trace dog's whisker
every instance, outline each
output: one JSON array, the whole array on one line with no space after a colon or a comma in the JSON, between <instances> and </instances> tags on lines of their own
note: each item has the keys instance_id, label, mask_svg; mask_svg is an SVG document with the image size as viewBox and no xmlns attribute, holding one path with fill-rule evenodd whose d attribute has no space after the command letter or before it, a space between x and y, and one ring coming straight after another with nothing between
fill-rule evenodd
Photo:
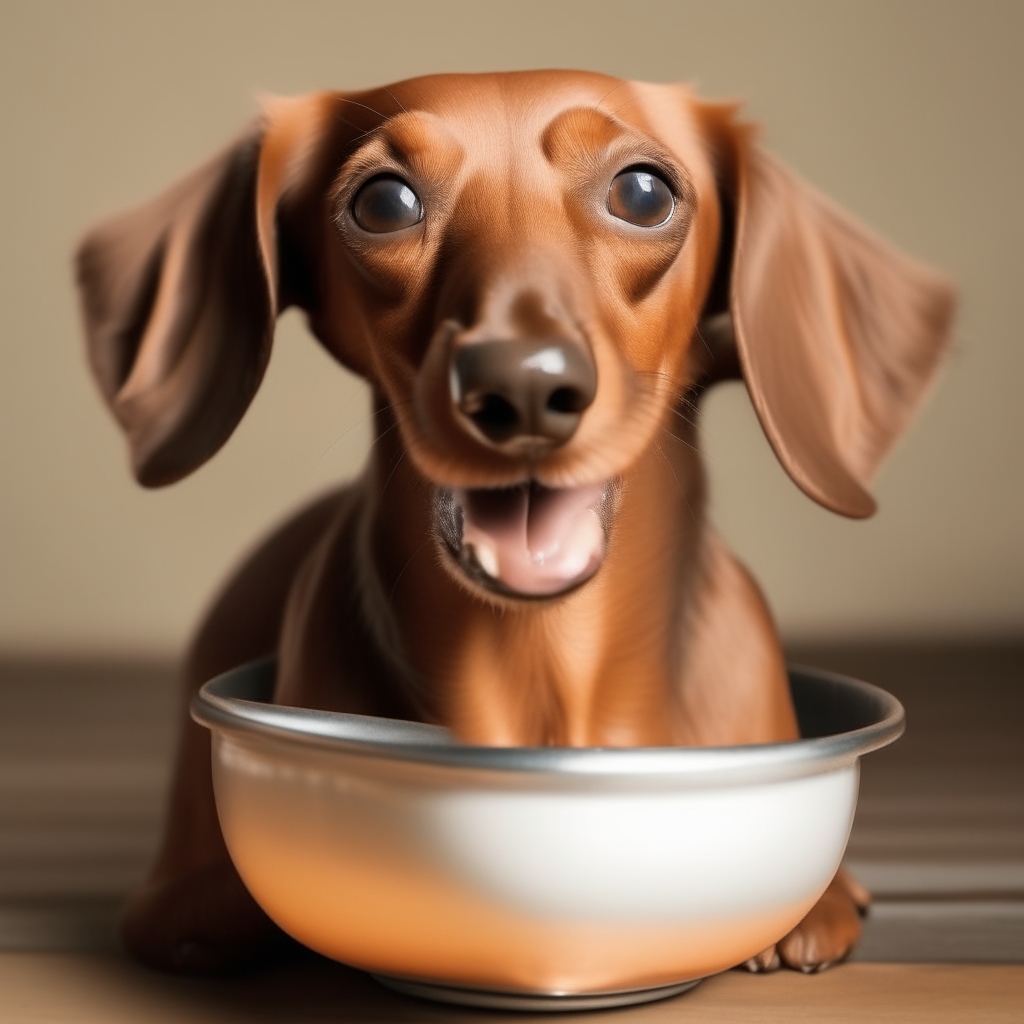
<instances>
[{"instance_id":1,"label":"dog's whisker","mask_svg":"<svg viewBox=\"0 0 1024 1024\"><path fill-rule=\"evenodd\" d=\"M695 523L701 522L700 518L694 511L690 503L688 494L677 474L674 466L672 462L668 457L659 443L655 442L655 447L661 457L667 464L692 521Z\"/></svg>"},{"instance_id":2,"label":"dog's whisker","mask_svg":"<svg viewBox=\"0 0 1024 1024\"><path fill-rule=\"evenodd\" d=\"M698 321L694 329L694 333L701 343L709 355L714 356L714 352L711 346L703 332Z\"/></svg>"},{"instance_id":3,"label":"dog's whisker","mask_svg":"<svg viewBox=\"0 0 1024 1024\"><path fill-rule=\"evenodd\" d=\"M614 116L619 117L622 111L629 109L631 107L636 107L640 105L640 99L635 97L625 101L607 111Z\"/></svg>"},{"instance_id":4,"label":"dog's whisker","mask_svg":"<svg viewBox=\"0 0 1024 1024\"><path fill-rule=\"evenodd\" d=\"M689 450L698 455L702 455L703 454L698 447L688 442L674 433L666 427L662 427L662 431Z\"/></svg>"},{"instance_id":5,"label":"dog's whisker","mask_svg":"<svg viewBox=\"0 0 1024 1024\"><path fill-rule=\"evenodd\" d=\"M336 445L356 427L364 425L369 420L373 421L374 417L372 413L353 424L334 440L331 444L321 455L317 460L317 465L326 458ZM362 463L375 444L397 426L397 422L392 424L372 437L363 447L358 454L357 460Z\"/></svg>"},{"instance_id":6,"label":"dog's whisker","mask_svg":"<svg viewBox=\"0 0 1024 1024\"><path fill-rule=\"evenodd\" d=\"M390 604L394 596L395 591L400 581L412 562L428 544L430 544L433 538L429 537L416 549L403 566L396 578L390 591L388 600Z\"/></svg>"},{"instance_id":7,"label":"dog's whisker","mask_svg":"<svg viewBox=\"0 0 1024 1024\"><path fill-rule=\"evenodd\" d=\"M383 130L384 125L382 124L367 130L363 131L352 139L354 143L359 142Z\"/></svg>"},{"instance_id":8,"label":"dog's whisker","mask_svg":"<svg viewBox=\"0 0 1024 1024\"><path fill-rule=\"evenodd\" d=\"M364 455L381 440L391 432L398 427L397 420L379 432L374 436L363 450Z\"/></svg>"},{"instance_id":9,"label":"dog's whisker","mask_svg":"<svg viewBox=\"0 0 1024 1024\"><path fill-rule=\"evenodd\" d=\"M386 120L368 129L356 124L343 116L340 112L336 111L332 115L334 120L351 128L357 133L352 139L353 143L361 141L379 131L384 127Z\"/></svg>"},{"instance_id":10,"label":"dog's whisker","mask_svg":"<svg viewBox=\"0 0 1024 1024\"><path fill-rule=\"evenodd\" d=\"M403 113L408 113L407 109L387 86L384 90Z\"/></svg>"},{"instance_id":11,"label":"dog's whisker","mask_svg":"<svg viewBox=\"0 0 1024 1024\"><path fill-rule=\"evenodd\" d=\"M685 497L685 492L680 481L673 465L659 442L655 441L654 446L658 453L665 462L669 469L675 483L681 494Z\"/></svg>"},{"instance_id":12,"label":"dog's whisker","mask_svg":"<svg viewBox=\"0 0 1024 1024\"><path fill-rule=\"evenodd\" d=\"M715 451L710 451L698 441L696 445L691 444L672 432L669 428L663 426L662 430L676 441L688 447L711 467L722 467L728 464ZM699 438L715 438L715 434L708 431L703 421L699 423L689 421L677 411L673 410L688 425L692 427Z\"/></svg>"},{"instance_id":13,"label":"dog's whisker","mask_svg":"<svg viewBox=\"0 0 1024 1024\"><path fill-rule=\"evenodd\" d=\"M357 140L362 138L369 134L362 126L358 125L344 117L338 113L334 113L334 119L348 126L360 134L356 138ZM377 131L376 127L370 131Z\"/></svg>"},{"instance_id":14,"label":"dog's whisker","mask_svg":"<svg viewBox=\"0 0 1024 1024\"><path fill-rule=\"evenodd\" d=\"M708 429L706 416L702 415L702 411L698 403L685 394L675 406L670 407L670 412L677 417L700 437L715 438L716 433ZM717 459L702 448L701 453L703 457L717 463ZM693 412L693 417L688 416L679 408L680 404Z\"/></svg>"},{"instance_id":15,"label":"dog's whisker","mask_svg":"<svg viewBox=\"0 0 1024 1024\"><path fill-rule=\"evenodd\" d=\"M373 409L366 417L349 427L345 434L368 420L375 421L378 414L403 406L410 406L414 403L410 400L397 400ZM396 420L372 437L359 453L359 458L364 460L367 455L379 441L399 425Z\"/></svg>"},{"instance_id":16,"label":"dog's whisker","mask_svg":"<svg viewBox=\"0 0 1024 1024\"><path fill-rule=\"evenodd\" d=\"M633 372L640 377L652 377L669 383L673 388L678 389L684 386L683 381L679 376L666 370L656 369L638 369Z\"/></svg>"},{"instance_id":17,"label":"dog's whisker","mask_svg":"<svg viewBox=\"0 0 1024 1024\"><path fill-rule=\"evenodd\" d=\"M339 435L333 440L317 459L315 465L319 465L324 459L328 457L337 445L355 429L365 425L368 421L372 420L372 414L368 414L360 418L351 424Z\"/></svg>"},{"instance_id":18,"label":"dog's whisker","mask_svg":"<svg viewBox=\"0 0 1024 1024\"><path fill-rule=\"evenodd\" d=\"M594 104L594 109L600 112L602 105L607 99L610 96L625 85L627 84L625 80L621 80L599 98Z\"/></svg>"},{"instance_id":19,"label":"dog's whisker","mask_svg":"<svg viewBox=\"0 0 1024 1024\"><path fill-rule=\"evenodd\" d=\"M416 473L411 473L407 475L406 484L401 496L403 501L407 499L412 491L416 489L426 489L430 490L434 488L434 484L426 478Z\"/></svg>"},{"instance_id":20,"label":"dog's whisker","mask_svg":"<svg viewBox=\"0 0 1024 1024\"><path fill-rule=\"evenodd\" d=\"M692 429L699 430L701 426L701 422L696 415L691 417L678 406L684 401L680 398L680 403L669 407L669 412L673 415L677 417L685 424ZM693 409L694 413L697 414L699 410Z\"/></svg>"},{"instance_id":21,"label":"dog's whisker","mask_svg":"<svg viewBox=\"0 0 1024 1024\"><path fill-rule=\"evenodd\" d=\"M355 421L337 437L330 444L317 459L316 464L318 464L326 458L336 446L353 430L375 420L377 413L386 412L401 405L407 405L412 403L405 401L395 401L373 409ZM375 438L361 451L360 455L364 456L378 439L384 436L386 430Z\"/></svg>"},{"instance_id":22,"label":"dog's whisker","mask_svg":"<svg viewBox=\"0 0 1024 1024\"><path fill-rule=\"evenodd\" d=\"M385 118L388 116L366 104L342 95L339 97L342 101L362 108L381 118Z\"/></svg>"},{"instance_id":23,"label":"dog's whisker","mask_svg":"<svg viewBox=\"0 0 1024 1024\"><path fill-rule=\"evenodd\" d=\"M380 493L382 498L387 487L405 456L407 450L403 447L395 460L393 465L381 489Z\"/></svg>"}]
</instances>

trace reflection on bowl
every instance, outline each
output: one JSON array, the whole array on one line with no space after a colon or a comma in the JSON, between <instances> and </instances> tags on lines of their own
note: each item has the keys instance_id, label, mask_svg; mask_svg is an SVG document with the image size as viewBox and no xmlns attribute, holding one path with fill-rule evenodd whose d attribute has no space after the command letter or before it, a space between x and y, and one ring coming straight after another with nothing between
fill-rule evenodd
<instances>
[{"instance_id":1,"label":"reflection on bowl","mask_svg":"<svg viewBox=\"0 0 1024 1024\"><path fill-rule=\"evenodd\" d=\"M206 684L193 703L192 716L212 730L214 783L221 825L233 861L258 903L283 929L312 949L380 976L393 987L451 1001L526 1008L582 1008L622 1004L667 995L752 956L787 933L817 900L839 866L852 823L861 755L893 741L903 730L903 708L890 694L867 684L814 670L791 670L791 687L803 738L795 742L722 748L503 748L462 746L436 726L271 705L275 664L270 660L239 668Z\"/></svg>"}]
</instances>

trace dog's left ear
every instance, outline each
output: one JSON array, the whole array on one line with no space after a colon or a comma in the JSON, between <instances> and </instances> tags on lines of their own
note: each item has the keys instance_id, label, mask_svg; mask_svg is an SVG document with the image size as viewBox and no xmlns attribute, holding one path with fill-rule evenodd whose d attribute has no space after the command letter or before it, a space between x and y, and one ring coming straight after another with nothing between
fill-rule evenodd
<instances>
[{"instance_id":1,"label":"dog's left ear","mask_svg":"<svg viewBox=\"0 0 1024 1024\"><path fill-rule=\"evenodd\" d=\"M265 115L228 148L153 200L99 224L86 235L77 252L77 269L90 364L102 393L128 438L133 470L140 483L155 487L181 479L211 457L230 436L255 394L269 359L276 315L292 296L280 294L287 268L280 266L277 226L279 206L322 134L322 124L333 108L333 95L324 93L291 100L265 99Z\"/></svg>"},{"instance_id":2,"label":"dog's left ear","mask_svg":"<svg viewBox=\"0 0 1024 1024\"><path fill-rule=\"evenodd\" d=\"M954 290L945 278L898 252L860 225L753 143L751 128L736 123L731 108L707 108L704 115L718 155L721 188L732 222L728 293L736 351L758 417L775 452L793 480L813 499L837 513L859 518L871 515L877 507L867 488L880 460L908 423L934 375L947 344L954 308Z\"/></svg>"}]
</instances>

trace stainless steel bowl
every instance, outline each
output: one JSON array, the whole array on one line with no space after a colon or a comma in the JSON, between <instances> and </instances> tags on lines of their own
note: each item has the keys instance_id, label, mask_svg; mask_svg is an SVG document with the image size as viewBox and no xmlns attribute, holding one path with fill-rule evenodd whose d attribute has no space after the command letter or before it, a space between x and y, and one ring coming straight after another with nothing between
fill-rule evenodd
<instances>
[{"instance_id":1,"label":"stainless steel bowl","mask_svg":"<svg viewBox=\"0 0 1024 1024\"><path fill-rule=\"evenodd\" d=\"M206 684L193 702L192 717L213 731L213 770L218 812L230 854L255 899L288 934L323 954L371 972L395 988L449 1001L506 1007L583 1009L660 998L746 959L787 933L817 900L840 864L856 807L860 756L894 741L903 731L904 711L896 699L874 686L821 671L792 669L790 683L803 738L795 742L722 748L509 748L461 746L438 726L270 705L276 667L270 659L237 669Z\"/></svg>"}]
</instances>

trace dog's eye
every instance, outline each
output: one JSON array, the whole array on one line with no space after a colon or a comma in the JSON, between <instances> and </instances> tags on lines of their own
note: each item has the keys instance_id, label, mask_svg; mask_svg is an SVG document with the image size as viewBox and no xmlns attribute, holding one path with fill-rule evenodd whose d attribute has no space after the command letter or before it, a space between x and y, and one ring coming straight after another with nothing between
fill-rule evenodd
<instances>
[{"instance_id":1,"label":"dog's eye","mask_svg":"<svg viewBox=\"0 0 1024 1024\"><path fill-rule=\"evenodd\" d=\"M357 224L366 231L376 233L394 232L411 226L419 222L423 215L422 205L419 198L406 182L392 175L384 175L367 182L357 193L352 205L352 214Z\"/></svg>"},{"instance_id":2,"label":"dog's eye","mask_svg":"<svg viewBox=\"0 0 1024 1024\"><path fill-rule=\"evenodd\" d=\"M610 213L618 218L637 225L646 227L659 225L668 220L674 210L674 198L669 186L658 176L649 170L638 168L632 168L621 172L613 180L609 189L607 206Z\"/></svg>"}]
</instances>

